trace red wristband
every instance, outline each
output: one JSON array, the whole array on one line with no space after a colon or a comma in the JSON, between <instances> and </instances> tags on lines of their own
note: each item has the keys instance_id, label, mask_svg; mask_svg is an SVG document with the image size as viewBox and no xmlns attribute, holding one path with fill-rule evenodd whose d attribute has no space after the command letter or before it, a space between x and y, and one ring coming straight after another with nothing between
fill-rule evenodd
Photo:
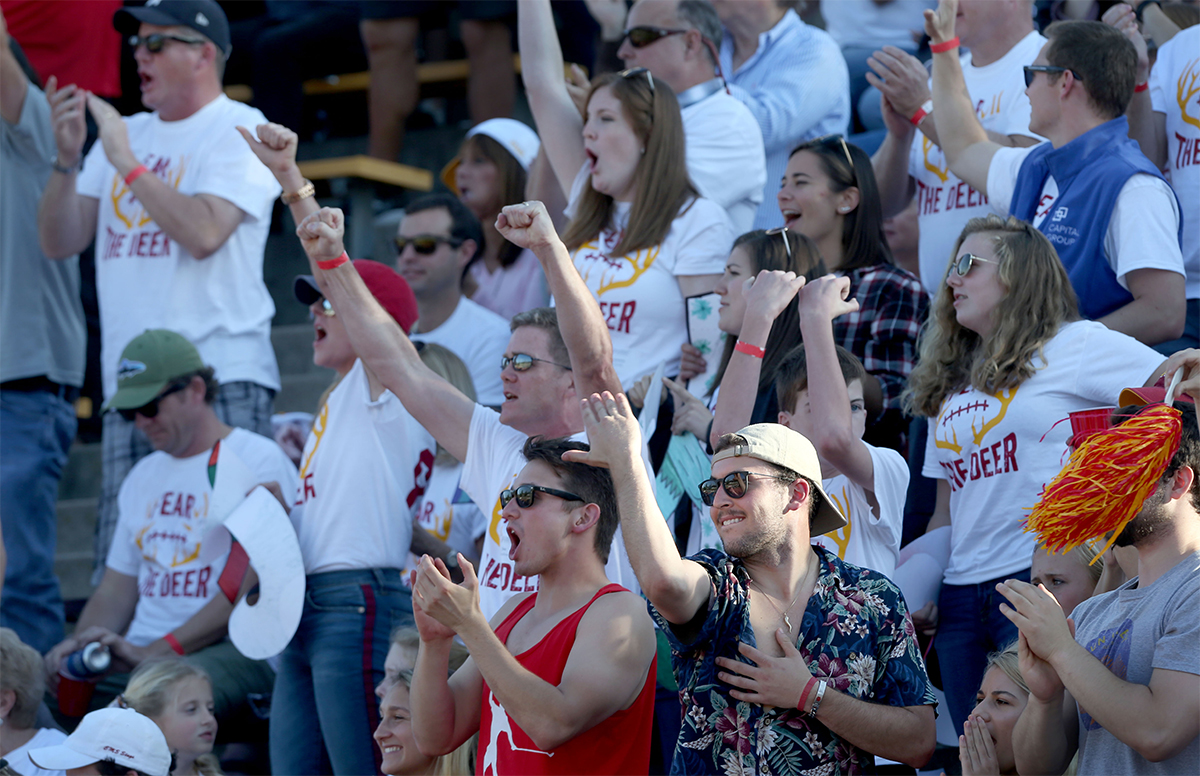
<instances>
[{"instance_id":1,"label":"red wristband","mask_svg":"<svg viewBox=\"0 0 1200 776\"><path fill-rule=\"evenodd\" d=\"M177 655L181 656L185 655L185 651L180 643L172 633L168 633L163 638Z\"/></svg>"},{"instance_id":2,"label":"red wristband","mask_svg":"<svg viewBox=\"0 0 1200 776\"><path fill-rule=\"evenodd\" d=\"M961 44L958 36L938 44L932 44L929 50L933 53L943 53L956 48Z\"/></svg>"},{"instance_id":3,"label":"red wristband","mask_svg":"<svg viewBox=\"0 0 1200 776\"><path fill-rule=\"evenodd\" d=\"M914 113L910 119L911 124L918 127L921 122L929 113L922 106Z\"/></svg>"},{"instance_id":4,"label":"red wristband","mask_svg":"<svg viewBox=\"0 0 1200 776\"><path fill-rule=\"evenodd\" d=\"M138 165L125 176L124 181L127 186L130 186L138 177L149 171L145 165Z\"/></svg>"},{"instance_id":5,"label":"red wristband","mask_svg":"<svg viewBox=\"0 0 1200 776\"><path fill-rule=\"evenodd\" d=\"M742 341L739 339L735 345L734 350L753 357L761 359L765 358L765 351L763 348L752 345Z\"/></svg>"},{"instance_id":6,"label":"red wristband","mask_svg":"<svg viewBox=\"0 0 1200 776\"><path fill-rule=\"evenodd\" d=\"M344 251L340 256L334 259L325 261L317 261L318 267L323 270L332 270L350 261L347 252Z\"/></svg>"},{"instance_id":7,"label":"red wristband","mask_svg":"<svg viewBox=\"0 0 1200 776\"><path fill-rule=\"evenodd\" d=\"M1137 93L1147 91L1149 87L1148 81L1135 85L1134 92Z\"/></svg>"},{"instance_id":8,"label":"red wristband","mask_svg":"<svg viewBox=\"0 0 1200 776\"><path fill-rule=\"evenodd\" d=\"M796 708L801 711L805 711L805 704L809 694L818 681L815 677L810 677L803 690L799 701Z\"/></svg>"}]
</instances>

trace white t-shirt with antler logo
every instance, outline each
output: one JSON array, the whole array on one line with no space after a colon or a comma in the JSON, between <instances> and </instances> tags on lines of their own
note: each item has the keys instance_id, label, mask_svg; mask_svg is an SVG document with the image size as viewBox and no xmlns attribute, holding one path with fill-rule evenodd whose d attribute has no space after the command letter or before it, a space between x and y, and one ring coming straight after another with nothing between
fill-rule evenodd
<instances>
[{"instance_id":1,"label":"white t-shirt with antler logo","mask_svg":"<svg viewBox=\"0 0 1200 776\"><path fill-rule=\"evenodd\" d=\"M734 237L728 216L723 208L708 199L700 198L685 206L660 244L617 257L607 255L619 241L629 221L631 204L616 203L611 224L573 253L573 261L585 282L596 296L612 340L614 367L626 390L643 375L652 371L663 361L667 361L667 376L678 374L680 347L687 340L686 307L677 276L722 274ZM588 168L584 166L573 183L567 215L572 216L588 179Z\"/></svg>"},{"instance_id":2,"label":"white t-shirt with antler logo","mask_svg":"<svg viewBox=\"0 0 1200 776\"><path fill-rule=\"evenodd\" d=\"M1044 361L1035 359L1040 368L1025 383L994 395L970 387L949 396L930 424L923 475L948 481L951 491L951 555L944 582L957 585L977 584L1028 568L1035 543L1034 535L1022 531L1022 523L1042 493L1067 461L1066 443L1071 434L1068 412L1115 405L1123 388L1143 385L1164 360L1162 355L1133 339L1095 322L1080 321L1067 324L1044 346Z\"/></svg>"},{"instance_id":3,"label":"white t-shirt with antler logo","mask_svg":"<svg viewBox=\"0 0 1200 776\"><path fill-rule=\"evenodd\" d=\"M230 202L243 212L243 218L228 239L210 256L197 260L158 225L107 159L101 142L92 147L75 184L78 194L99 200L96 234L96 277L101 329L101 363L105 399L111 398L116 389L118 359L128 342L148 328L165 328L178 332L195 345L205 363L214 366L219 382L248 381L276 390L281 386L269 329L275 308L263 280L263 257L274 199L282 192L279 185L234 128L239 125L251 128L266 121L261 112L221 95L182 121L164 121L155 113L140 113L124 119L133 153L165 185L184 195L208 194Z\"/></svg>"}]
</instances>

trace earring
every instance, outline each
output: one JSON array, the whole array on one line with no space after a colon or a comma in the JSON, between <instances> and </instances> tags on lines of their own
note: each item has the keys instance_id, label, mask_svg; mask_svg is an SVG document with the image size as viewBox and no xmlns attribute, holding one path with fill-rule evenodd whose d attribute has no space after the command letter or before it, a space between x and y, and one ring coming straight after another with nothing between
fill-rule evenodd
<instances>
[{"instance_id":1,"label":"earring","mask_svg":"<svg viewBox=\"0 0 1200 776\"><path fill-rule=\"evenodd\" d=\"M841 213L845 213L849 211L849 209L847 206L842 206L837 210Z\"/></svg>"},{"instance_id":2,"label":"earring","mask_svg":"<svg viewBox=\"0 0 1200 776\"><path fill-rule=\"evenodd\" d=\"M646 150L643 146L640 150L640 152L643 156L645 154L645 150Z\"/></svg>"}]
</instances>

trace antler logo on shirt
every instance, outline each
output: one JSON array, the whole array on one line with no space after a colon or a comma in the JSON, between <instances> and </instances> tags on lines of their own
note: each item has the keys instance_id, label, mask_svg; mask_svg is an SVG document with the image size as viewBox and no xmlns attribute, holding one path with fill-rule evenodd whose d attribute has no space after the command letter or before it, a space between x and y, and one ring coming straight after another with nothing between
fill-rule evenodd
<instances>
[{"instance_id":1,"label":"antler logo on shirt","mask_svg":"<svg viewBox=\"0 0 1200 776\"><path fill-rule=\"evenodd\" d=\"M942 162L939 164L930 160L930 153L931 149L937 149L937 153L941 155L941 149L935 146L929 138L922 135L922 142L923 162L924 168L935 174L941 182L945 183L948 179L948 167L945 163L944 155L942 155Z\"/></svg>"},{"instance_id":2,"label":"antler logo on shirt","mask_svg":"<svg viewBox=\"0 0 1200 776\"><path fill-rule=\"evenodd\" d=\"M589 242L581 246L576 255L581 276L585 282L591 285L590 278L593 272L601 273L596 292L597 296L602 296L608 291L631 286L651 267L657 258L660 249L658 245L621 257L609 257L600 253L600 248L596 242Z\"/></svg>"},{"instance_id":3,"label":"antler logo on shirt","mask_svg":"<svg viewBox=\"0 0 1200 776\"><path fill-rule=\"evenodd\" d=\"M958 441L956 430L949 424L953 419L964 414L971 417L972 440L975 446L979 447L987 433L1002 421L1019 387L1003 390L998 394L951 407L948 401L939 417L935 434L935 447L942 449L948 449L958 454L962 454L963 444ZM945 436L949 427L950 437Z\"/></svg>"},{"instance_id":4,"label":"antler logo on shirt","mask_svg":"<svg viewBox=\"0 0 1200 776\"><path fill-rule=\"evenodd\" d=\"M115 216L130 230L144 226L153 220L131 191L120 175L114 172L110 193ZM174 189L178 189L187 166L187 157L182 157L175 172L170 171L170 158L159 158L153 165L148 164L150 171Z\"/></svg>"},{"instance_id":5,"label":"antler logo on shirt","mask_svg":"<svg viewBox=\"0 0 1200 776\"><path fill-rule=\"evenodd\" d=\"M1200 58L1191 61L1180 77L1177 83L1177 100L1183 121L1200 129L1200 98L1196 98L1200 91ZM1189 114L1189 107L1193 109Z\"/></svg>"}]
</instances>

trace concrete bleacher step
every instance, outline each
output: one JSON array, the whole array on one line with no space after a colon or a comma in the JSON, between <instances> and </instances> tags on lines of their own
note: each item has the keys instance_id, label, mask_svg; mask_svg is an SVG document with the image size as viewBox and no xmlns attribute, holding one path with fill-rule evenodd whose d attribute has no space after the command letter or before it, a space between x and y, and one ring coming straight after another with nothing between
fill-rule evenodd
<instances>
[{"instance_id":1,"label":"concrete bleacher step","mask_svg":"<svg viewBox=\"0 0 1200 776\"><path fill-rule=\"evenodd\" d=\"M91 579L93 552L93 540L98 502L98 497L60 499L57 504L57 542L55 562L55 571L59 579L61 591L64 600L86 599L92 592ZM93 445L77 445L77 447L93 447ZM96 487L98 493L99 485L97 480Z\"/></svg>"}]
</instances>

